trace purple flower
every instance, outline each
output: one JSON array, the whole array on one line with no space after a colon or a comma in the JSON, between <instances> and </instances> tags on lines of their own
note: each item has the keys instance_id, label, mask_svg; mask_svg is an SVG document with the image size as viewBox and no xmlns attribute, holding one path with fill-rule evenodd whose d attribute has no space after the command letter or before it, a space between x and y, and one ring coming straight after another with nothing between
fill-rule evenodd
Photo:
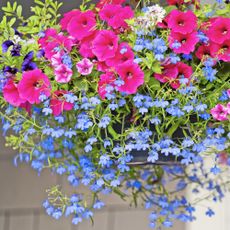
<instances>
[{"instance_id":1,"label":"purple flower","mask_svg":"<svg viewBox=\"0 0 230 230\"><path fill-rule=\"evenodd\" d=\"M33 70L37 68L36 64L33 62L32 62L34 54L33 50L32 52L31 50L25 57L23 62L22 65L22 71L24 71Z\"/></svg>"},{"instance_id":2,"label":"purple flower","mask_svg":"<svg viewBox=\"0 0 230 230\"><path fill-rule=\"evenodd\" d=\"M11 76L16 74L18 71L18 69L13 67L7 66L3 68L3 72L6 77L11 77Z\"/></svg>"},{"instance_id":3,"label":"purple flower","mask_svg":"<svg viewBox=\"0 0 230 230\"><path fill-rule=\"evenodd\" d=\"M15 44L12 49L11 51L11 55L14 56L20 56L21 46L22 45L16 44Z\"/></svg>"},{"instance_id":4,"label":"purple flower","mask_svg":"<svg viewBox=\"0 0 230 230\"><path fill-rule=\"evenodd\" d=\"M14 43L10 40L6 40L8 41L3 42L2 47L2 51L3 53L7 52L10 47L14 45Z\"/></svg>"}]
</instances>

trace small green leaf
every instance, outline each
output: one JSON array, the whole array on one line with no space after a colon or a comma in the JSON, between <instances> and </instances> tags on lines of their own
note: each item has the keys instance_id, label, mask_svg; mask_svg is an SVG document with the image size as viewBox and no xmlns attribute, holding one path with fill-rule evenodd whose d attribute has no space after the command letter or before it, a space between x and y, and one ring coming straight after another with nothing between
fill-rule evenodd
<instances>
[{"instance_id":1,"label":"small green leaf","mask_svg":"<svg viewBox=\"0 0 230 230\"><path fill-rule=\"evenodd\" d=\"M151 89L157 90L161 88L160 84L161 83L157 80L152 76L149 81L148 84Z\"/></svg>"},{"instance_id":2,"label":"small green leaf","mask_svg":"<svg viewBox=\"0 0 230 230\"><path fill-rule=\"evenodd\" d=\"M112 126L108 126L108 131L110 135L111 133L111 136L115 139L113 140L118 140L119 138L119 136L113 128Z\"/></svg>"},{"instance_id":3,"label":"small green leaf","mask_svg":"<svg viewBox=\"0 0 230 230\"><path fill-rule=\"evenodd\" d=\"M22 13L22 6L20 4L17 8L17 9L16 13L17 11L17 16L21 17Z\"/></svg>"}]
</instances>

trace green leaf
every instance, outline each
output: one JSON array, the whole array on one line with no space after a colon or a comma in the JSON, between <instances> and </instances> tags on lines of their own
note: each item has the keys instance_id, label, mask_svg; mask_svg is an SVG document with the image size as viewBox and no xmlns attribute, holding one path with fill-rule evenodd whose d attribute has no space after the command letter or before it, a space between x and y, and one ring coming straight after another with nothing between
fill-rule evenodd
<instances>
[{"instance_id":1,"label":"green leaf","mask_svg":"<svg viewBox=\"0 0 230 230\"><path fill-rule=\"evenodd\" d=\"M157 90L161 88L160 82L157 80L152 76L149 81L148 84L151 89Z\"/></svg>"},{"instance_id":2,"label":"green leaf","mask_svg":"<svg viewBox=\"0 0 230 230\"><path fill-rule=\"evenodd\" d=\"M109 126L108 127L108 131L110 135L115 139L113 140L119 140L119 136L116 132L111 125Z\"/></svg>"},{"instance_id":3,"label":"green leaf","mask_svg":"<svg viewBox=\"0 0 230 230\"><path fill-rule=\"evenodd\" d=\"M17 16L21 17L22 13L22 6L20 4L17 8L17 9L16 13L17 11Z\"/></svg>"},{"instance_id":4,"label":"green leaf","mask_svg":"<svg viewBox=\"0 0 230 230\"><path fill-rule=\"evenodd\" d=\"M180 121L176 122L178 123L173 124L169 130L168 129L167 135L170 137L172 137L173 133L177 130L180 124Z\"/></svg>"},{"instance_id":5,"label":"green leaf","mask_svg":"<svg viewBox=\"0 0 230 230\"><path fill-rule=\"evenodd\" d=\"M159 62L154 62L152 66L152 71L155 73L161 74L162 73L161 66Z\"/></svg>"}]
</instances>

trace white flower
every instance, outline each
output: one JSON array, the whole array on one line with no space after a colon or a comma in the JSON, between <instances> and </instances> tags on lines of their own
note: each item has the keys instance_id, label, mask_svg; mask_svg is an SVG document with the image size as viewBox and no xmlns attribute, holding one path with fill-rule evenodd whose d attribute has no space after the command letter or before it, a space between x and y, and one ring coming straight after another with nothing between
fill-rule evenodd
<instances>
[{"instance_id":1,"label":"white flower","mask_svg":"<svg viewBox=\"0 0 230 230\"><path fill-rule=\"evenodd\" d=\"M162 22L166 14L166 11L160 6L156 4L157 5L149 6L151 7L146 7L144 14L136 18L135 17L135 22L133 27L134 31L136 28L137 30L141 29L144 31L150 31L154 29L157 24L157 23Z\"/></svg>"}]
</instances>

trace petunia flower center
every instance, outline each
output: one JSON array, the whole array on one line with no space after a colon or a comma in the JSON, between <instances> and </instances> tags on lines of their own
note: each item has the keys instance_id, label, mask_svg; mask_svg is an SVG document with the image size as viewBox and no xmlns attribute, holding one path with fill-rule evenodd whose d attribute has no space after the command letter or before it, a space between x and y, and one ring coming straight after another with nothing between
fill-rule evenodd
<instances>
[{"instance_id":1,"label":"petunia flower center","mask_svg":"<svg viewBox=\"0 0 230 230\"><path fill-rule=\"evenodd\" d=\"M222 34L225 35L228 33L228 30L225 28L222 29Z\"/></svg>"},{"instance_id":2,"label":"petunia flower center","mask_svg":"<svg viewBox=\"0 0 230 230\"><path fill-rule=\"evenodd\" d=\"M183 38L181 41L182 44L186 43L186 38Z\"/></svg>"},{"instance_id":3,"label":"petunia flower center","mask_svg":"<svg viewBox=\"0 0 230 230\"><path fill-rule=\"evenodd\" d=\"M37 81L33 83L33 86L38 89L43 85L43 81L41 80L39 81Z\"/></svg>"},{"instance_id":4,"label":"petunia flower center","mask_svg":"<svg viewBox=\"0 0 230 230\"><path fill-rule=\"evenodd\" d=\"M83 20L82 23L83 26L87 26L88 23L87 20Z\"/></svg>"},{"instance_id":5,"label":"petunia flower center","mask_svg":"<svg viewBox=\"0 0 230 230\"><path fill-rule=\"evenodd\" d=\"M128 79L132 79L133 77L133 73L131 72L127 72L126 75Z\"/></svg>"},{"instance_id":6,"label":"petunia flower center","mask_svg":"<svg viewBox=\"0 0 230 230\"><path fill-rule=\"evenodd\" d=\"M178 25L180 26L184 26L184 21L178 21Z\"/></svg>"},{"instance_id":7,"label":"petunia flower center","mask_svg":"<svg viewBox=\"0 0 230 230\"><path fill-rule=\"evenodd\" d=\"M111 41L108 45L108 46L111 51L114 47L114 45Z\"/></svg>"}]
</instances>

